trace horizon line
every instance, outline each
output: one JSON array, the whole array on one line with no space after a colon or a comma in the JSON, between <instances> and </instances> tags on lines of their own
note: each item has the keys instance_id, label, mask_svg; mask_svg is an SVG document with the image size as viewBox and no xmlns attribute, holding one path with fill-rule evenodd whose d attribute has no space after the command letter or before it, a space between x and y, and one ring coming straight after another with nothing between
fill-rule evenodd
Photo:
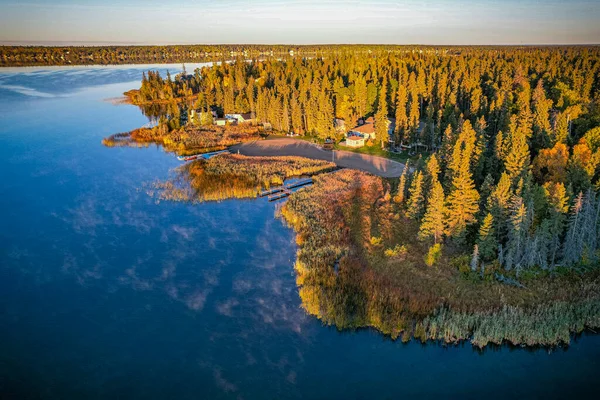
<instances>
[{"instance_id":1,"label":"horizon line","mask_svg":"<svg viewBox=\"0 0 600 400\"><path fill-rule=\"evenodd\" d=\"M567 43L517 43L483 44L437 44L415 43L362 43L358 42L354 43L307 43L303 44L293 43L188 43L167 42L169 43L155 43L133 42L121 41L117 42L109 41L67 41L5 40L0 40L0 47L66 47L94 47L117 46L136 46L141 47L164 46L294 46L298 47L319 46L412 46L435 47L497 47L520 46L536 47L551 46L600 46L600 42L588 43L575 42Z\"/></svg>"}]
</instances>

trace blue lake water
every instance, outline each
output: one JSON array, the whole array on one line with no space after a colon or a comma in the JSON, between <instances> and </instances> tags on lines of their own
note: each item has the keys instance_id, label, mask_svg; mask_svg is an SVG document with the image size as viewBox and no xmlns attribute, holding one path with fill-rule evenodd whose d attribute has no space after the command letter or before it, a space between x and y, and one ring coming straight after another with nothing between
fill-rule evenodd
<instances>
[{"instance_id":1,"label":"blue lake water","mask_svg":"<svg viewBox=\"0 0 600 400\"><path fill-rule=\"evenodd\" d=\"M600 389L600 335L586 335L575 340L568 349L530 351L505 347L478 352L468 344L454 347L394 342L370 330L339 332L302 312L293 270L296 249L293 232L275 217L275 206L264 199L197 204L158 202L146 193L149 182L167 178L179 162L160 148L105 148L101 138L138 127L148 122L138 108L104 101L138 85L146 66L17 69L0 70L0 347L0 398L53 398L294 399L299 398L394 399L407 397L468 398L536 398L595 397ZM176 73L182 66L172 65L167 68Z\"/></svg>"}]
</instances>

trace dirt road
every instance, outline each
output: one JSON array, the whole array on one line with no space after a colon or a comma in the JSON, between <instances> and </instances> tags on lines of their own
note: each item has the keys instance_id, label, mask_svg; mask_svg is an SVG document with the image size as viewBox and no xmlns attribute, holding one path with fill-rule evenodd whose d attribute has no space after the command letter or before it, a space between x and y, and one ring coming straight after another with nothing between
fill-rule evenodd
<instances>
[{"instance_id":1,"label":"dirt road","mask_svg":"<svg viewBox=\"0 0 600 400\"><path fill-rule=\"evenodd\" d=\"M338 166L363 170L384 177L396 177L400 176L404 168L404 164L395 161L380 157L355 153L347 151L327 151L314 144L304 141L291 138L274 138L270 139L245 143L231 147L230 150L248 156L284 156L286 155L308 157L306 158L334 161Z\"/></svg>"}]
</instances>

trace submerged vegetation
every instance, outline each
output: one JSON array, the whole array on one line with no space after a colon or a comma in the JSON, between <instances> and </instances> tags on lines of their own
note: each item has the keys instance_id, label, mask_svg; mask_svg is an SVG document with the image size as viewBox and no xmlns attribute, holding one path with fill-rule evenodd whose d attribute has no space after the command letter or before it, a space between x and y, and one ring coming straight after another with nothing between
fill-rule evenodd
<instances>
[{"instance_id":1,"label":"submerged vegetation","mask_svg":"<svg viewBox=\"0 0 600 400\"><path fill-rule=\"evenodd\" d=\"M205 160L196 160L181 167L178 176L173 180L155 184L153 189L158 191L157 198L164 200L206 201L215 201L233 198L255 198L262 189L267 189L274 185L282 185L286 179L329 171L335 169L335 164L320 160L312 160L300 157L289 156L273 157L250 157L234 154L225 154Z\"/></svg>"}]
</instances>

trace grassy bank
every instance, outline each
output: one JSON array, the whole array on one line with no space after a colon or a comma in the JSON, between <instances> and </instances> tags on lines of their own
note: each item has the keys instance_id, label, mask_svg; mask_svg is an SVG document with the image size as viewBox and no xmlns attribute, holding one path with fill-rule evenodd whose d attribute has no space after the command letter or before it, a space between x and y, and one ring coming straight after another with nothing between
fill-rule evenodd
<instances>
[{"instance_id":1,"label":"grassy bank","mask_svg":"<svg viewBox=\"0 0 600 400\"><path fill-rule=\"evenodd\" d=\"M226 154L206 160L197 160L182 166L176 179L166 182L154 184L154 189L158 191L158 198L166 200L215 201L233 198L255 198L261 190L276 185L281 185L286 179L299 176L316 174L334 169L335 165L329 162L289 156L273 157L250 157L234 154Z\"/></svg>"}]
</instances>

